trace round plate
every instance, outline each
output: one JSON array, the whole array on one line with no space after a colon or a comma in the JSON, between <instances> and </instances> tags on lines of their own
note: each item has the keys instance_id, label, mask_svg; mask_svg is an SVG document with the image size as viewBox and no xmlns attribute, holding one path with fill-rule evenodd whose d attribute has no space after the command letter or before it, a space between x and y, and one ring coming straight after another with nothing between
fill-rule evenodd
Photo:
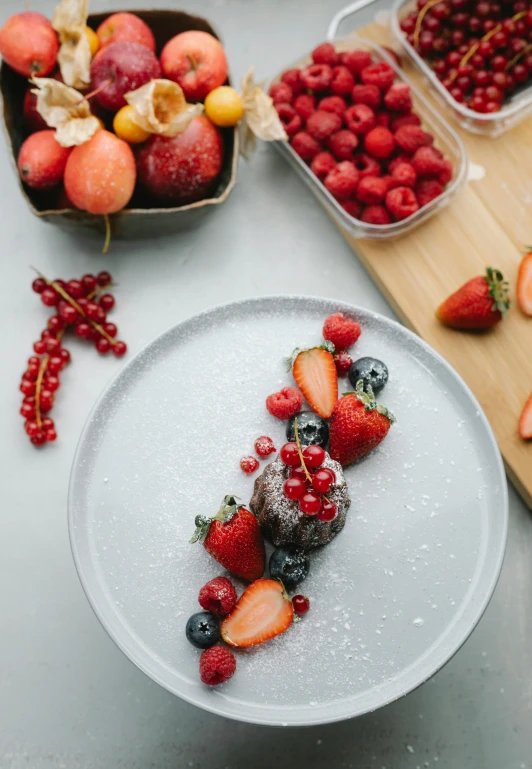
<instances>
[{"instance_id":1,"label":"round plate","mask_svg":"<svg viewBox=\"0 0 532 769\"><path fill-rule=\"evenodd\" d=\"M193 704L233 719L272 725L307 725L336 721L371 711L409 692L435 673L460 647L481 617L495 586L503 560L507 523L507 488L502 462L492 431L476 399L452 368L419 338L401 326L374 313L332 300L286 296L246 300L212 309L176 326L153 342L124 367L99 400L83 432L73 465L69 497L69 523L73 555L87 596L107 632L136 665L165 688ZM214 515L224 495L232 492L248 503L254 481L239 470L239 459L252 451L256 436L269 434L279 447L284 441L284 424L270 416L263 405L267 395L292 382L283 360L295 348L319 345L324 317L335 311L346 311L361 322L364 331L356 346L356 356L372 355L388 363L391 378L379 398L398 418L383 444L346 472L352 502L345 528L328 546L311 555L311 571L301 590L311 598L311 613L280 637L250 650L237 651L237 672L229 682L215 689L201 685L198 668L199 652L187 643L184 630L188 616L198 610L199 587L223 571L199 544L189 545L196 514ZM351 389L345 379L339 389Z\"/></svg>"}]
</instances>

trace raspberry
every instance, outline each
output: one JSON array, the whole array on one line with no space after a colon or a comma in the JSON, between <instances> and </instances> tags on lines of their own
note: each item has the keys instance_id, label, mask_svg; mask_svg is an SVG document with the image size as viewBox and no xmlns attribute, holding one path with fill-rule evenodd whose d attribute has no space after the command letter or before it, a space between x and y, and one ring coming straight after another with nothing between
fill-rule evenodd
<instances>
[{"instance_id":1,"label":"raspberry","mask_svg":"<svg viewBox=\"0 0 532 769\"><path fill-rule=\"evenodd\" d=\"M325 64L314 64L303 69L300 74L301 80L305 87L314 92L319 92L327 90L332 80L332 68Z\"/></svg>"},{"instance_id":2,"label":"raspberry","mask_svg":"<svg viewBox=\"0 0 532 769\"><path fill-rule=\"evenodd\" d=\"M280 120L288 136L293 136L302 128L302 121L292 105L287 103L276 103L275 106Z\"/></svg>"},{"instance_id":3,"label":"raspberry","mask_svg":"<svg viewBox=\"0 0 532 769\"><path fill-rule=\"evenodd\" d=\"M332 154L324 151L317 154L312 161L311 165L311 169L318 178L323 181L327 175L336 165L336 161Z\"/></svg>"},{"instance_id":4,"label":"raspberry","mask_svg":"<svg viewBox=\"0 0 532 769\"><path fill-rule=\"evenodd\" d=\"M417 173L411 163L403 163L405 162L395 164L393 170L391 171L391 175L399 184L396 186L401 186L414 187L417 179Z\"/></svg>"},{"instance_id":5,"label":"raspberry","mask_svg":"<svg viewBox=\"0 0 532 769\"><path fill-rule=\"evenodd\" d=\"M269 91L269 94L275 105L277 102L286 103L291 103L293 99L293 92L290 86L283 82L273 83Z\"/></svg>"},{"instance_id":6,"label":"raspberry","mask_svg":"<svg viewBox=\"0 0 532 769\"><path fill-rule=\"evenodd\" d=\"M342 119L347 107L345 100L340 96L335 95L333 96L324 97L319 103L317 108L320 110L325 111L337 114Z\"/></svg>"},{"instance_id":7,"label":"raspberry","mask_svg":"<svg viewBox=\"0 0 532 769\"><path fill-rule=\"evenodd\" d=\"M361 71L360 76L362 83L368 85L374 85L383 90L387 90L392 84L395 78L395 73L391 66L385 62L380 62L366 67Z\"/></svg>"},{"instance_id":8,"label":"raspberry","mask_svg":"<svg viewBox=\"0 0 532 769\"><path fill-rule=\"evenodd\" d=\"M376 125L387 128L390 128L392 120L390 113L386 112L379 112L376 116Z\"/></svg>"},{"instance_id":9,"label":"raspberry","mask_svg":"<svg viewBox=\"0 0 532 769\"><path fill-rule=\"evenodd\" d=\"M391 129L394 133L403 126L410 125L421 126L421 121L418 115L413 112L395 117L391 121Z\"/></svg>"},{"instance_id":10,"label":"raspberry","mask_svg":"<svg viewBox=\"0 0 532 769\"><path fill-rule=\"evenodd\" d=\"M398 147L404 152L410 155L414 154L419 147L432 144L433 139L431 135L422 130L419 126L411 125L407 125L399 128L395 134L395 139Z\"/></svg>"},{"instance_id":11,"label":"raspberry","mask_svg":"<svg viewBox=\"0 0 532 769\"><path fill-rule=\"evenodd\" d=\"M328 147L335 157L341 160L345 160L352 159L354 152L358 146L358 139L353 133L347 130L341 130L329 137L327 143Z\"/></svg>"},{"instance_id":12,"label":"raspberry","mask_svg":"<svg viewBox=\"0 0 532 769\"><path fill-rule=\"evenodd\" d=\"M407 187L399 187L389 191L386 196L386 205L389 211L396 221L405 219L416 212L420 208L413 190Z\"/></svg>"},{"instance_id":13,"label":"raspberry","mask_svg":"<svg viewBox=\"0 0 532 769\"><path fill-rule=\"evenodd\" d=\"M303 84L300 77L300 70L296 68L285 71L281 76L281 81L289 85L292 90L294 96L298 95L303 92L304 88Z\"/></svg>"},{"instance_id":14,"label":"raspberry","mask_svg":"<svg viewBox=\"0 0 532 769\"><path fill-rule=\"evenodd\" d=\"M355 76L359 74L365 68L371 64L371 56L369 52L361 50L354 50L343 53L343 63L351 72Z\"/></svg>"},{"instance_id":15,"label":"raspberry","mask_svg":"<svg viewBox=\"0 0 532 769\"><path fill-rule=\"evenodd\" d=\"M294 99L293 106L302 121L306 122L308 119L316 109L316 99L314 96L307 94L300 94Z\"/></svg>"},{"instance_id":16,"label":"raspberry","mask_svg":"<svg viewBox=\"0 0 532 769\"><path fill-rule=\"evenodd\" d=\"M452 164L449 160L445 159L442 162L442 166L440 171L438 174L438 178L441 184L445 186L447 184L451 181L453 173L453 168Z\"/></svg>"},{"instance_id":17,"label":"raspberry","mask_svg":"<svg viewBox=\"0 0 532 769\"><path fill-rule=\"evenodd\" d=\"M384 103L388 109L393 111L407 113L411 111L412 107L411 89L409 85L405 83L395 83L390 86L384 97Z\"/></svg>"},{"instance_id":18,"label":"raspberry","mask_svg":"<svg viewBox=\"0 0 532 769\"><path fill-rule=\"evenodd\" d=\"M424 146L417 149L412 159L412 164L419 176L424 177L437 176L442 169L443 165L442 159L437 154L433 148L428 146Z\"/></svg>"},{"instance_id":19,"label":"raspberry","mask_svg":"<svg viewBox=\"0 0 532 769\"><path fill-rule=\"evenodd\" d=\"M200 589L198 600L201 606L206 610L217 616L225 616L231 612L235 605L237 600L237 596L235 588L229 579L225 577L218 577L211 580Z\"/></svg>"},{"instance_id":20,"label":"raspberry","mask_svg":"<svg viewBox=\"0 0 532 769\"><path fill-rule=\"evenodd\" d=\"M347 375L353 362L352 358L348 353L344 351L339 351L334 357L335 364L338 376L342 377Z\"/></svg>"},{"instance_id":21,"label":"raspberry","mask_svg":"<svg viewBox=\"0 0 532 769\"><path fill-rule=\"evenodd\" d=\"M382 172L380 164L373 158L363 153L359 153L354 156L353 161L359 173L361 179L367 176L380 176Z\"/></svg>"},{"instance_id":22,"label":"raspberry","mask_svg":"<svg viewBox=\"0 0 532 769\"><path fill-rule=\"evenodd\" d=\"M236 661L235 657L228 647L216 645L202 652L199 665L200 671L200 676L203 683L210 686L214 686L225 682L231 678L235 672L236 668Z\"/></svg>"},{"instance_id":23,"label":"raspberry","mask_svg":"<svg viewBox=\"0 0 532 769\"><path fill-rule=\"evenodd\" d=\"M392 173L395 167L400 164L405 163L411 164L411 158L407 155L398 155L389 162L388 167L389 172Z\"/></svg>"},{"instance_id":24,"label":"raspberry","mask_svg":"<svg viewBox=\"0 0 532 769\"><path fill-rule=\"evenodd\" d=\"M357 341L361 334L361 328L360 324L350 318L346 318L342 313L335 313L326 318L323 328L323 337L334 344L336 352L344 351L351 347Z\"/></svg>"},{"instance_id":25,"label":"raspberry","mask_svg":"<svg viewBox=\"0 0 532 769\"><path fill-rule=\"evenodd\" d=\"M305 161L311 161L314 157L321 149L321 145L311 135L304 131L301 131L291 138L291 143L292 147L297 154Z\"/></svg>"},{"instance_id":26,"label":"raspberry","mask_svg":"<svg viewBox=\"0 0 532 769\"><path fill-rule=\"evenodd\" d=\"M390 56L397 66L397 67L401 67L402 65L401 59L399 55L396 51L391 48L387 46L381 46L382 49Z\"/></svg>"},{"instance_id":27,"label":"raspberry","mask_svg":"<svg viewBox=\"0 0 532 769\"><path fill-rule=\"evenodd\" d=\"M388 190L388 185L385 179L381 177L366 176L360 180L357 190L356 197L362 203L373 205L382 203Z\"/></svg>"},{"instance_id":28,"label":"raspberry","mask_svg":"<svg viewBox=\"0 0 532 769\"><path fill-rule=\"evenodd\" d=\"M426 205L443 193L444 187L440 182L435 179L423 179L416 184L415 191L420 207Z\"/></svg>"},{"instance_id":29,"label":"raspberry","mask_svg":"<svg viewBox=\"0 0 532 769\"><path fill-rule=\"evenodd\" d=\"M337 198L347 198L351 196L356 189L359 179L359 174L353 163L349 161L342 161L332 170L329 173L325 179L324 183L326 187L333 196Z\"/></svg>"},{"instance_id":30,"label":"raspberry","mask_svg":"<svg viewBox=\"0 0 532 769\"><path fill-rule=\"evenodd\" d=\"M342 96L350 94L354 84L354 80L353 76L347 67L341 65L333 68L333 75L330 87L332 94Z\"/></svg>"},{"instance_id":31,"label":"raspberry","mask_svg":"<svg viewBox=\"0 0 532 769\"><path fill-rule=\"evenodd\" d=\"M386 191L393 189L400 186L407 186L401 184L401 182L391 175L384 175L382 178L386 185Z\"/></svg>"},{"instance_id":32,"label":"raspberry","mask_svg":"<svg viewBox=\"0 0 532 769\"><path fill-rule=\"evenodd\" d=\"M391 223L391 218L385 207L381 205L373 205L365 208L362 213L361 220L367 223L379 225L387 224Z\"/></svg>"},{"instance_id":33,"label":"raspberry","mask_svg":"<svg viewBox=\"0 0 532 769\"><path fill-rule=\"evenodd\" d=\"M346 212L349 215L359 220L362 207L356 200L350 200L339 201L341 206Z\"/></svg>"},{"instance_id":34,"label":"raspberry","mask_svg":"<svg viewBox=\"0 0 532 769\"><path fill-rule=\"evenodd\" d=\"M307 121L307 132L317 140L324 140L341 128L342 120L338 115L329 112L318 110L311 115Z\"/></svg>"},{"instance_id":35,"label":"raspberry","mask_svg":"<svg viewBox=\"0 0 532 769\"><path fill-rule=\"evenodd\" d=\"M303 401L303 397L300 391L294 387L287 387L278 392L267 397L266 402L266 407L270 414L278 419L285 420L289 419L300 411Z\"/></svg>"},{"instance_id":36,"label":"raspberry","mask_svg":"<svg viewBox=\"0 0 532 769\"><path fill-rule=\"evenodd\" d=\"M375 85L367 85L357 84L352 88L351 97L354 104L360 103L365 104L375 110L378 109L381 102L381 94L379 88Z\"/></svg>"},{"instance_id":37,"label":"raspberry","mask_svg":"<svg viewBox=\"0 0 532 769\"><path fill-rule=\"evenodd\" d=\"M395 143L394 136L389 129L382 127L376 127L368 133L365 137L364 143L366 151L371 155L379 159L383 159L389 157L393 152L395 148Z\"/></svg>"},{"instance_id":38,"label":"raspberry","mask_svg":"<svg viewBox=\"0 0 532 769\"><path fill-rule=\"evenodd\" d=\"M348 108L345 113L344 118L348 129L359 136L362 136L374 128L376 124L375 114L371 108L363 104L356 104Z\"/></svg>"},{"instance_id":39,"label":"raspberry","mask_svg":"<svg viewBox=\"0 0 532 769\"><path fill-rule=\"evenodd\" d=\"M314 64L326 64L332 66L337 65L338 57L333 45L329 42L325 42L315 48L311 53Z\"/></svg>"}]
</instances>

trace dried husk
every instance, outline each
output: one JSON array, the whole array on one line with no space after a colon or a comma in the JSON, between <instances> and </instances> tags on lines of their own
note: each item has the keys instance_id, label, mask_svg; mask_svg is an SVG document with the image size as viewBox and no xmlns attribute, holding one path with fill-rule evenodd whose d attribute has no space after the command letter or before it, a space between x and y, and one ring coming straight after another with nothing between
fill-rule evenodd
<instances>
[{"instance_id":1,"label":"dried husk","mask_svg":"<svg viewBox=\"0 0 532 769\"><path fill-rule=\"evenodd\" d=\"M255 149L257 138L266 141L287 141L288 137L275 109L273 101L269 95L265 93L260 84L254 83L254 68L251 68L241 81L241 97L244 110L244 114L240 124L240 140L241 154L248 160Z\"/></svg>"},{"instance_id":2,"label":"dried husk","mask_svg":"<svg viewBox=\"0 0 532 769\"><path fill-rule=\"evenodd\" d=\"M66 147L77 146L89 140L101 127L99 120L91 114L89 102L76 90L52 78L33 78L32 82L37 88L31 91L37 96L36 109L49 126L56 129L56 139L61 146Z\"/></svg>"},{"instance_id":3,"label":"dried husk","mask_svg":"<svg viewBox=\"0 0 532 769\"><path fill-rule=\"evenodd\" d=\"M88 40L85 31L88 15L88 0L61 0L56 8L52 21L52 26L58 34L61 44L57 59L64 82L71 87L82 89L90 82L90 74L91 54Z\"/></svg>"},{"instance_id":4,"label":"dried husk","mask_svg":"<svg viewBox=\"0 0 532 769\"><path fill-rule=\"evenodd\" d=\"M124 98L134 109L133 121L147 132L167 137L173 137L180 133L184 132L192 120L203 111L203 104L188 104L181 88L177 83L164 79L153 79L142 87L126 94Z\"/></svg>"}]
</instances>

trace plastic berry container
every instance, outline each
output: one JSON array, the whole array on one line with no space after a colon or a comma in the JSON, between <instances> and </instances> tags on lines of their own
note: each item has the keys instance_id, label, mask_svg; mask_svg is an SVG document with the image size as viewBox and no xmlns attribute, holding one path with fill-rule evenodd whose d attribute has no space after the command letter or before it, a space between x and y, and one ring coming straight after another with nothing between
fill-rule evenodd
<instances>
[{"instance_id":1,"label":"plastic berry container","mask_svg":"<svg viewBox=\"0 0 532 769\"><path fill-rule=\"evenodd\" d=\"M408 41L400 26L403 17L415 8L416 4L410 0L396 0L391 15L391 27L394 37L410 61L422 76L446 110L458 123L462 128L472 133L495 137L499 136L532 114L532 85L519 91L506 101L498 112L489 114L479 113L456 101L442 84L428 64Z\"/></svg>"},{"instance_id":2,"label":"plastic berry container","mask_svg":"<svg viewBox=\"0 0 532 769\"><path fill-rule=\"evenodd\" d=\"M406 83L410 86L414 109L421 118L423 127L433 134L435 146L450 160L453 166L453 177L441 195L422 207L408 218L387 224L379 225L364 222L348 214L295 151L288 142L274 142L274 146L291 165L338 226L352 237L376 240L391 238L402 235L412 230L447 206L466 180L467 174L467 156L463 143L457 134L436 111L413 84L388 53L375 43L353 34L347 37L337 36L338 26L346 17L371 4L375 0L359 0L338 13L332 20L326 37L334 46L338 53L361 48L370 52L375 63L385 61L395 70L397 81ZM305 66L312 61L310 53L287 65L268 83L267 88L279 81L282 74L287 69Z\"/></svg>"}]
</instances>

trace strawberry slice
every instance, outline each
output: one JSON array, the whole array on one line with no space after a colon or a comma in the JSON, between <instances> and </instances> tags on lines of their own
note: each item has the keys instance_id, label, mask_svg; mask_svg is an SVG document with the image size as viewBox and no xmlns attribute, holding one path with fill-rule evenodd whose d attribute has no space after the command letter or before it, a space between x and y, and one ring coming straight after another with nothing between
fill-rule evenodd
<instances>
[{"instance_id":1,"label":"strawberry slice","mask_svg":"<svg viewBox=\"0 0 532 769\"><path fill-rule=\"evenodd\" d=\"M518 429L521 437L526 440L532 439L532 393L526 402L520 417Z\"/></svg>"},{"instance_id":2,"label":"strawberry slice","mask_svg":"<svg viewBox=\"0 0 532 769\"><path fill-rule=\"evenodd\" d=\"M294 361L292 369L293 376L299 388L314 411L323 418L330 418L338 398L338 385L337 372L333 355L330 350L329 343L325 343L322 347L317 347L299 352Z\"/></svg>"},{"instance_id":3,"label":"strawberry slice","mask_svg":"<svg viewBox=\"0 0 532 769\"><path fill-rule=\"evenodd\" d=\"M525 315L532 316L532 251L524 256L521 262L518 273L516 289L517 299L520 308Z\"/></svg>"},{"instance_id":4,"label":"strawberry slice","mask_svg":"<svg viewBox=\"0 0 532 769\"><path fill-rule=\"evenodd\" d=\"M286 631L292 623L294 614L292 602L286 594L282 584L276 580L266 579L259 579L252 583L245 591L237 603L233 611L223 622L221 626L222 639L231 646L238 647L250 647L264 642Z\"/></svg>"}]
</instances>

